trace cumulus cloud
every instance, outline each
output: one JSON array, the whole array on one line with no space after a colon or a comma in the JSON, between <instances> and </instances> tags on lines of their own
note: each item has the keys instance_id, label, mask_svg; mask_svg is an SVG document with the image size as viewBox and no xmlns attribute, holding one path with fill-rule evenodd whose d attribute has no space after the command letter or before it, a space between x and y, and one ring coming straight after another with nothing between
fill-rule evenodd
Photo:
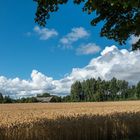
<instances>
[{"instance_id":1,"label":"cumulus cloud","mask_svg":"<svg viewBox=\"0 0 140 140\"><path fill-rule=\"evenodd\" d=\"M128 50L124 49L120 50L115 46L110 46L112 47L107 47L102 51L100 56L96 58L93 58L87 66L81 69L75 69L72 73L72 75L79 75L79 78L80 76L83 81L83 79L87 79L93 77L98 78L96 77L101 77L102 79L109 80L113 77L115 77L119 79L126 80L133 84L137 83L140 79L140 60L139 62L140 57L140 53L139 51L133 52L129 52Z\"/></svg>"},{"instance_id":2,"label":"cumulus cloud","mask_svg":"<svg viewBox=\"0 0 140 140\"><path fill-rule=\"evenodd\" d=\"M85 80L89 78L97 78L99 77L106 80L110 80L111 78L115 77L122 80L126 80L130 82L130 84L136 84L139 80L140 82L140 51L136 51L132 52L125 49L120 50L115 46L110 46L112 47L107 47L102 51L100 56L97 57L92 59L89 63L89 64L82 68L73 68L71 73L67 75L63 78L59 80L56 80L51 77L49 77L36 70L33 70L31 74L31 78L28 80L23 80L18 78L10 79L7 78L3 76L0 76L0 92L4 93L5 95L8 94L13 97L32 96L36 95L38 93L49 92L53 94L60 95L65 95L69 94L71 85L74 81L78 80L81 81Z\"/></svg>"},{"instance_id":3,"label":"cumulus cloud","mask_svg":"<svg viewBox=\"0 0 140 140\"><path fill-rule=\"evenodd\" d=\"M66 35L60 39L60 43L61 43L65 46L71 46L71 44L79 40L80 39L87 37L90 35L89 33L85 28L81 27L76 27L78 28L72 28L71 32Z\"/></svg>"},{"instance_id":4,"label":"cumulus cloud","mask_svg":"<svg viewBox=\"0 0 140 140\"><path fill-rule=\"evenodd\" d=\"M135 36L133 35L130 37L129 44L133 44L137 43L140 38L140 36Z\"/></svg>"},{"instance_id":5,"label":"cumulus cloud","mask_svg":"<svg viewBox=\"0 0 140 140\"><path fill-rule=\"evenodd\" d=\"M101 49L99 46L94 43L87 43L89 44L81 45L78 49L77 47L76 54L81 55L95 54L96 53L100 51Z\"/></svg>"},{"instance_id":6,"label":"cumulus cloud","mask_svg":"<svg viewBox=\"0 0 140 140\"><path fill-rule=\"evenodd\" d=\"M18 78L10 79L5 78L7 77L1 76L0 77L0 91L3 93L8 94L13 97L29 96L33 96L38 93L41 93L46 91L50 91L54 89L55 87L53 83L53 78L45 76L45 75L35 70L33 70L31 74L31 79L29 80L22 80Z\"/></svg>"},{"instance_id":7,"label":"cumulus cloud","mask_svg":"<svg viewBox=\"0 0 140 140\"><path fill-rule=\"evenodd\" d=\"M48 40L48 39L58 35L58 33L55 29L41 28L39 26L35 26L33 30L34 30L34 32L38 34L41 41L42 40Z\"/></svg>"}]
</instances>

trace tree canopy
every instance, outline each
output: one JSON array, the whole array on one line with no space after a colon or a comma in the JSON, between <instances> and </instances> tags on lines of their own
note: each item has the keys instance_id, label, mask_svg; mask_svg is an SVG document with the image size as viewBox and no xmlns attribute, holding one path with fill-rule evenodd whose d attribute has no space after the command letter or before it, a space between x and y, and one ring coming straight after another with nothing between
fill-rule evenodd
<instances>
[{"instance_id":1,"label":"tree canopy","mask_svg":"<svg viewBox=\"0 0 140 140\"><path fill-rule=\"evenodd\" d=\"M140 0L74 0L72 1L76 4L84 3L83 10L83 11L88 13L89 14L95 12L96 16L92 18L91 25L96 26L99 22L103 21L104 23L102 29L101 27L100 35L108 38L109 39L113 39L121 44L125 44L127 39L132 35L136 36L140 36L140 26L139 28L140 22ZM41 26L45 26L46 24L46 20L49 19L50 15L51 12L55 12L59 9L59 5L68 3L68 0L33 0L37 2L37 8L35 22L36 22ZM132 45L133 50L140 49L140 38L136 43Z\"/></svg>"},{"instance_id":2,"label":"tree canopy","mask_svg":"<svg viewBox=\"0 0 140 140\"><path fill-rule=\"evenodd\" d=\"M134 85L130 86L128 82L124 80L119 80L115 78L113 78L110 80L109 81L101 80L101 78L96 79L92 78L90 79L88 79L81 82L79 81L74 82L71 87L71 91L69 100L77 102L77 101L80 102L85 101L89 102L96 101L111 101L128 100L139 100L140 98L140 81L135 87Z\"/></svg>"}]
</instances>

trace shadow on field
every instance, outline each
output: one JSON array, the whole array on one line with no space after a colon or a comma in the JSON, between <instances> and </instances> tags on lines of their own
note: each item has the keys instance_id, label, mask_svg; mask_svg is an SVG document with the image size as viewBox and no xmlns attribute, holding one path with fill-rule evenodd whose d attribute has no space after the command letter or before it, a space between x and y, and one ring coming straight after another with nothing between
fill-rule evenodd
<instances>
[{"instance_id":1,"label":"shadow on field","mask_svg":"<svg viewBox=\"0 0 140 140\"><path fill-rule=\"evenodd\" d=\"M17 125L10 128L0 128L0 140L136 140L140 139L140 112L138 113L115 113L111 115L105 115L107 116L99 115L91 115L87 115L72 117L61 117L55 120L51 120L45 119L35 122L31 124L27 124Z\"/></svg>"}]
</instances>

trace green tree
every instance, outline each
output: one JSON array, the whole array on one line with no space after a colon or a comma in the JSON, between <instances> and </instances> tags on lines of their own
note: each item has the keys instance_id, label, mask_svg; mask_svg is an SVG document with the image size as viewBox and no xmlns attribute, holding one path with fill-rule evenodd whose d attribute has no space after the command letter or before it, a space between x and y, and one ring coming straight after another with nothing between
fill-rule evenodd
<instances>
[{"instance_id":1,"label":"green tree","mask_svg":"<svg viewBox=\"0 0 140 140\"><path fill-rule=\"evenodd\" d=\"M96 92L95 101L103 101L103 92L102 81L100 77L99 76L96 82Z\"/></svg>"},{"instance_id":2,"label":"green tree","mask_svg":"<svg viewBox=\"0 0 140 140\"><path fill-rule=\"evenodd\" d=\"M87 101L95 101L95 99L94 95L96 92L96 80L93 78L89 79L87 79L87 80L82 82L82 89L84 96L84 100Z\"/></svg>"},{"instance_id":3,"label":"green tree","mask_svg":"<svg viewBox=\"0 0 140 140\"><path fill-rule=\"evenodd\" d=\"M37 97L50 97L51 96L50 93L45 93L41 94L37 94Z\"/></svg>"},{"instance_id":4,"label":"green tree","mask_svg":"<svg viewBox=\"0 0 140 140\"><path fill-rule=\"evenodd\" d=\"M128 95L128 100L136 100L137 99L136 94L136 86L132 85L134 86L129 86L127 91Z\"/></svg>"},{"instance_id":5,"label":"green tree","mask_svg":"<svg viewBox=\"0 0 140 140\"><path fill-rule=\"evenodd\" d=\"M23 98L15 100L15 102L20 103L33 103L38 102L36 98L37 97L26 97L28 98L23 97Z\"/></svg>"},{"instance_id":6,"label":"green tree","mask_svg":"<svg viewBox=\"0 0 140 140\"><path fill-rule=\"evenodd\" d=\"M103 36L107 37L109 39L113 39L121 44L125 44L126 41L131 35L138 36L140 35L140 30L139 26L140 22L140 1L138 0L73 0L75 4L79 4L83 2L83 4L84 2L83 11L89 13L87 14L95 13L95 16L91 22L91 25L96 26L99 22L103 21L103 27L101 28L100 35ZM36 16L35 20L39 25L44 26L46 25L46 21L50 16L50 12L55 12L59 9L59 5L68 3L68 0L33 0L37 2L37 7ZM140 38L136 44L133 44L133 49L140 49Z\"/></svg>"},{"instance_id":7,"label":"green tree","mask_svg":"<svg viewBox=\"0 0 140 140\"><path fill-rule=\"evenodd\" d=\"M80 101L81 99L82 87L80 82L78 81L76 81L73 85L72 83L71 90L71 97L72 101Z\"/></svg>"},{"instance_id":8,"label":"green tree","mask_svg":"<svg viewBox=\"0 0 140 140\"><path fill-rule=\"evenodd\" d=\"M0 95L0 103L3 103L3 96L1 92Z\"/></svg>"},{"instance_id":9,"label":"green tree","mask_svg":"<svg viewBox=\"0 0 140 140\"><path fill-rule=\"evenodd\" d=\"M129 97L128 92L129 87L128 86L128 82L124 80L117 80L117 82L118 92L121 94L117 95L117 96L122 99L125 99Z\"/></svg>"},{"instance_id":10,"label":"green tree","mask_svg":"<svg viewBox=\"0 0 140 140\"><path fill-rule=\"evenodd\" d=\"M136 96L139 100L140 98L140 82L138 82L136 89Z\"/></svg>"},{"instance_id":11,"label":"green tree","mask_svg":"<svg viewBox=\"0 0 140 140\"><path fill-rule=\"evenodd\" d=\"M63 103L64 102L70 102L71 100L71 96L69 95L65 96L62 98Z\"/></svg>"},{"instance_id":12,"label":"green tree","mask_svg":"<svg viewBox=\"0 0 140 140\"><path fill-rule=\"evenodd\" d=\"M53 95L53 97L51 101L52 102L62 102L62 98L58 96Z\"/></svg>"},{"instance_id":13,"label":"green tree","mask_svg":"<svg viewBox=\"0 0 140 140\"><path fill-rule=\"evenodd\" d=\"M14 101L9 97L11 96L5 96L3 100L3 103L12 103Z\"/></svg>"},{"instance_id":14,"label":"green tree","mask_svg":"<svg viewBox=\"0 0 140 140\"><path fill-rule=\"evenodd\" d=\"M103 80L100 85L100 101L107 101L108 99L108 91L109 85L107 81Z\"/></svg>"},{"instance_id":15,"label":"green tree","mask_svg":"<svg viewBox=\"0 0 140 140\"><path fill-rule=\"evenodd\" d=\"M111 100L116 100L117 96L117 92L119 91L118 88L117 83L117 79L114 77L113 77L110 82L110 87L109 85L110 93Z\"/></svg>"}]
</instances>

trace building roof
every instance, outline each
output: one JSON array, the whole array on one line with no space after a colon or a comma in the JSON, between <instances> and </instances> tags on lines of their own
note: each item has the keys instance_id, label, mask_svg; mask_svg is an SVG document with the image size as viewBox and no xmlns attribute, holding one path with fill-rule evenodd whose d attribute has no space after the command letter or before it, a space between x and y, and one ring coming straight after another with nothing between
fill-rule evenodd
<instances>
[{"instance_id":1,"label":"building roof","mask_svg":"<svg viewBox=\"0 0 140 140\"><path fill-rule=\"evenodd\" d=\"M37 97L36 99L40 102L50 102L53 97Z\"/></svg>"}]
</instances>

